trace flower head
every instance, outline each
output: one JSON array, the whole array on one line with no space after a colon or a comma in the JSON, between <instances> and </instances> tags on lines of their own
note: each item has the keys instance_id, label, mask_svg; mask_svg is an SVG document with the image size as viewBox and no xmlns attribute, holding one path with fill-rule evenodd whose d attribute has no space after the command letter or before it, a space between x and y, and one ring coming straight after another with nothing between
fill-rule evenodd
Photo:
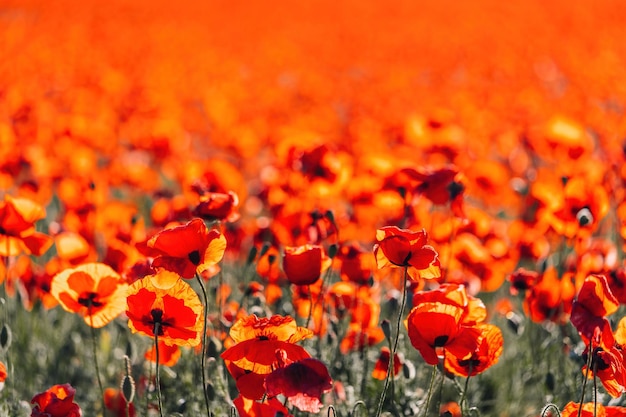
<instances>
[{"instance_id":1,"label":"flower head","mask_svg":"<svg viewBox=\"0 0 626 417\"><path fill-rule=\"evenodd\" d=\"M196 273L201 273L217 264L223 257L226 247L226 238L216 229L209 230L202 219L196 218L183 225L165 229L158 233L149 240L147 246L156 250L156 255L152 265L156 268L160 267L177 273L185 279L193 278Z\"/></svg>"},{"instance_id":2,"label":"flower head","mask_svg":"<svg viewBox=\"0 0 626 417\"><path fill-rule=\"evenodd\" d=\"M409 274L413 279L424 278L428 279L441 277L441 272L439 262L438 255L434 248L427 244L428 236L425 230L418 231L414 231L406 229L401 229L395 226L387 226L377 230L376 235L377 244L374 247L374 252L378 268L382 268L388 266L409 268Z\"/></svg>"},{"instance_id":3,"label":"flower head","mask_svg":"<svg viewBox=\"0 0 626 417\"><path fill-rule=\"evenodd\" d=\"M99 263L88 263L73 268L67 269L55 275L50 284L50 292L59 302L66 311L76 313L83 317L85 322L89 325L96 328L102 327L108 323L124 311L126 291L128 286L121 276L107 265Z\"/></svg>"},{"instance_id":4,"label":"flower head","mask_svg":"<svg viewBox=\"0 0 626 417\"><path fill-rule=\"evenodd\" d=\"M76 390L69 384L63 384L61 385L54 385L47 390L34 396L30 402L35 405L30 417L80 417L82 414L80 407L74 401L74 397Z\"/></svg>"},{"instance_id":5,"label":"flower head","mask_svg":"<svg viewBox=\"0 0 626 417\"><path fill-rule=\"evenodd\" d=\"M137 332L152 337L157 333L159 340L168 345L195 346L200 343L202 328L202 317L203 307L197 294L189 285L176 274L162 269L154 275L147 276L131 285L128 290L126 315L129 319L128 325L133 332Z\"/></svg>"}]
</instances>

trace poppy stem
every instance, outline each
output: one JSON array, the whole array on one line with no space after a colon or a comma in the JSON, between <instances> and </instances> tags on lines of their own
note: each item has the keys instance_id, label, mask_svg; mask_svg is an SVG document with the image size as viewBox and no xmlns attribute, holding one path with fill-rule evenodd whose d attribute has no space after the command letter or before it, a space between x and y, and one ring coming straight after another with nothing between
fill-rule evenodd
<instances>
[{"instance_id":1,"label":"poppy stem","mask_svg":"<svg viewBox=\"0 0 626 417\"><path fill-rule=\"evenodd\" d=\"M424 416L427 416L433 389L435 378L436 380L437 365L433 365L433 371L432 371L430 384L426 402L424 410Z\"/></svg>"},{"instance_id":2,"label":"poppy stem","mask_svg":"<svg viewBox=\"0 0 626 417\"><path fill-rule=\"evenodd\" d=\"M408 268L404 267L404 272L402 292L402 299L398 316L392 348L390 355L389 363L384 386L380 398L377 410L376 417L379 417L382 411L386 395L394 369L394 357L396 353L398 344L401 325L406 303L406 299L408 275Z\"/></svg>"},{"instance_id":3,"label":"poppy stem","mask_svg":"<svg viewBox=\"0 0 626 417\"><path fill-rule=\"evenodd\" d=\"M465 416L467 407L466 405L468 386L469 388L469 382L471 375L471 365L470 363L470 367L467 378L466 377L465 383L460 401L459 405L460 404L462 416Z\"/></svg>"},{"instance_id":4,"label":"poppy stem","mask_svg":"<svg viewBox=\"0 0 626 417\"><path fill-rule=\"evenodd\" d=\"M103 385L101 379L98 360L97 355L97 345L95 329L93 325L92 305L89 302L88 309L88 314L90 318L90 329L92 344L92 351L94 362L97 380L100 393L102 411L104 414L105 410L104 394Z\"/></svg>"},{"instance_id":5,"label":"poppy stem","mask_svg":"<svg viewBox=\"0 0 626 417\"><path fill-rule=\"evenodd\" d=\"M587 366L584 378L582 385L581 396L579 403L578 414L577 412L577 417L581 417L582 411L582 405L584 401L585 390L592 361L593 361L593 342L590 338L589 345L589 352L587 360ZM595 379L595 373L594 376Z\"/></svg>"},{"instance_id":6,"label":"poppy stem","mask_svg":"<svg viewBox=\"0 0 626 417\"><path fill-rule=\"evenodd\" d=\"M203 330L201 350L201 377L203 389L203 394L205 402L207 417L211 416L208 391L207 392L206 374L205 376L206 371L205 367L206 359L206 338L207 332L208 310L208 297L206 288L199 274L196 272L195 276L201 288L202 293L204 298L204 311ZM219 316L217 320L221 320L221 316Z\"/></svg>"},{"instance_id":7,"label":"poppy stem","mask_svg":"<svg viewBox=\"0 0 626 417\"><path fill-rule=\"evenodd\" d=\"M155 321L154 326L154 335L156 358L156 377L155 375L156 381L157 399L158 403L159 413L160 417L163 417L162 404L161 394L160 379L160 370L159 365L160 357L158 342L158 334L160 330L160 323Z\"/></svg>"}]
</instances>

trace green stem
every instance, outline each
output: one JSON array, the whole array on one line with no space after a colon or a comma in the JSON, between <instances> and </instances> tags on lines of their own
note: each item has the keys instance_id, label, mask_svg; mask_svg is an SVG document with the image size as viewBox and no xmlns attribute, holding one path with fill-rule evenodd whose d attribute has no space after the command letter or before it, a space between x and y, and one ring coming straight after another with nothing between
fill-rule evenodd
<instances>
[{"instance_id":1,"label":"green stem","mask_svg":"<svg viewBox=\"0 0 626 417\"><path fill-rule=\"evenodd\" d=\"M408 268L405 266L404 271L402 299L400 309L396 325L396 330L392 347L390 354L389 364L384 386L380 398L376 415L376 417L379 417L382 411L386 395L394 369L394 356L396 354L402 320L406 303L406 299L408 275Z\"/></svg>"},{"instance_id":2,"label":"green stem","mask_svg":"<svg viewBox=\"0 0 626 417\"><path fill-rule=\"evenodd\" d=\"M207 388L206 377L206 371L205 367L206 363L206 338L207 332L208 310L208 297L207 292L201 277L196 273L196 278L201 288L204 299L204 311L203 330L201 352L201 376L203 389L203 393L206 407L207 417L211 416L208 392Z\"/></svg>"},{"instance_id":3,"label":"green stem","mask_svg":"<svg viewBox=\"0 0 626 417\"><path fill-rule=\"evenodd\" d=\"M93 325L92 305L89 302L88 309L88 314L90 318L90 330L92 342L92 352L94 360L95 367L97 380L100 393L102 411L103 415L105 411L104 392L103 385L101 379L98 360L97 355L97 345L95 329Z\"/></svg>"},{"instance_id":4,"label":"green stem","mask_svg":"<svg viewBox=\"0 0 626 417\"><path fill-rule=\"evenodd\" d=\"M426 404L424 410L424 416L427 416L433 389L435 378L436 380L437 365L433 365L433 370L431 375L431 379L427 396Z\"/></svg>"},{"instance_id":5,"label":"green stem","mask_svg":"<svg viewBox=\"0 0 626 417\"><path fill-rule=\"evenodd\" d=\"M469 383L472 372L472 365L470 360L470 362L469 369L467 378L466 378L462 394L460 401L460 404L462 416L465 416L467 407L465 403L466 403L467 391L468 391Z\"/></svg>"},{"instance_id":6,"label":"green stem","mask_svg":"<svg viewBox=\"0 0 626 417\"><path fill-rule=\"evenodd\" d=\"M582 407L584 400L585 390L592 361L593 357L593 344L591 339L589 342L589 352L587 360L587 367L582 385L581 397L579 402L579 406L578 410L577 417L581 417L582 411Z\"/></svg>"},{"instance_id":7,"label":"green stem","mask_svg":"<svg viewBox=\"0 0 626 417\"><path fill-rule=\"evenodd\" d=\"M154 328L154 333L155 339L154 339L156 355L156 383L157 397L159 412L160 417L163 417L162 403L160 381L160 370L159 365L160 357L158 342L158 334L160 330L160 323L155 321Z\"/></svg>"}]
</instances>

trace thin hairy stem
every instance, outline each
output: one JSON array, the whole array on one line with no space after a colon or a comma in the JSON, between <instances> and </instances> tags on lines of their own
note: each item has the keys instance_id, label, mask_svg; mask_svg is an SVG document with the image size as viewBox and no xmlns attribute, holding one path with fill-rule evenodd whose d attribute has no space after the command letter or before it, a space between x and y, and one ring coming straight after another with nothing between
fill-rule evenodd
<instances>
[{"instance_id":1,"label":"thin hairy stem","mask_svg":"<svg viewBox=\"0 0 626 417\"><path fill-rule=\"evenodd\" d=\"M160 356L158 344L158 334L160 330L160 323L156 322L154 325L154 334L155 338L154 339L156 355L156 383L157 397L159 413L160 417L163 417L162 403L160 381L160 370L159 366Z\"/></svg>"},{"instance_id":2,"label":"thin hairy stem","mask_svg":"<svg viewBox=\"0 0 626 417\"><path fill-rule=\"evenodd\" d=\"M402 294L402 299L396 325L395 333L391 351L387 373L384 386L380 398L377 410L376 417L379 417L382 411L386 395L394 369L394 356L396 354L402 320L406 303L406 290L408 278L408 268L405 266L404 271Z\"/></svg>"},{"instance_id":3,"label":"thin hairy stem","mask_svg":"<svg viewBox=\"0 0 626 417\"><path fill-rule=\"evenodd\" d=\"M207 417L211 416L209 400L209 397L206 380L206 371L205 367L206 363L206 340L207 332L208 310L208 297L205 285L202 281L202 279L196 271L196 278L201 288L204 300L204 311L203 330L201 352L201 377L203 389L203 393L206 407ZM217 320L221 319L219 316Z\"/></svg>"},{"instance_id":4,"label":"thin hairy stem","mask_svg":"<svg viewBox=\"0 0 626 417\"><path fill-rule=\"evenodd\" d=\"M90 301L88 308L88 314L90 318L90 329L92 344L92 353L94 361L96 374L98 385L100 392L101 404L103 413L105 412L104 393L103 385L101 379L98 360L97 353L97 345L95 327L94 329L93 323L92 306Z\"/></svg>"}]
</instances>

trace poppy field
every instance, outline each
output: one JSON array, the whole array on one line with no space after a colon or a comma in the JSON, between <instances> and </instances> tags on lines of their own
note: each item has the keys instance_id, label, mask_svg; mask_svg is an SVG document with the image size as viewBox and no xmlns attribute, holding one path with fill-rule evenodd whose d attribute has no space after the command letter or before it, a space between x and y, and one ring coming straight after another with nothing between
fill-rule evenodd
<instances>
[{"instance_id":1,"label":"poppy field","mask_svg":"<svg viewBox=\"0 0 626 417\"><path fill-rule=\"evenodd\" d=\"M0 5L0 348L0 417L326 416L331 417L626 416L626 260L626 24L626 5L618 1L518 2L480 1L314 2L166 2L1 0Z\"/></svg>"}]
</instances>

